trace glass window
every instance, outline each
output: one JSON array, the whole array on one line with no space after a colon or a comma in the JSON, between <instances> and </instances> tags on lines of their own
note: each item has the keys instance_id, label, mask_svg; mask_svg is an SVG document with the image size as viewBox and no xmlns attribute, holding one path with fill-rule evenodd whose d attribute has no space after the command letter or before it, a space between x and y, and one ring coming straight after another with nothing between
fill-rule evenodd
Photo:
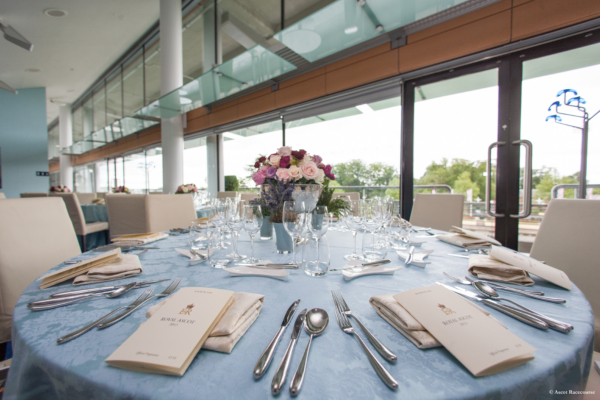
<instances>
[{"instance_id":1,"label":"glass window","mask_svg":"<svg viewBox=\"0 0 600 400\"><path fill-rule=\"evenodd\" d=\"M51 172L49 176L49 187L56 186L60 185L60 172L58 171L54 172Z\"/></svg>"},{"instance_id":2,"label":"glass window","mask_svg":"<svg viewBox=\"0 0 600 400\"><path fill-rule=\"evenodd\" d=\"M51 129L49 130L48 135L48 158L49 160L60 156L59 135L59 129L57 124Z\"/></svg>"},{"instance_id":3,"label":"glass window","mask_svg":"<svg viewBox=\"0 0 600 400\"><path fill-rule=\"evenodd\" d=\"M146 164L145 160L146 160L145 152L140 153L133 154L124 157L124 169L126 185L133 194L147 194Z\"/></svg>"},{"instance_id":4,"label":"glass window","mask_svg":"<svg viewBox=\"0 0 600 400\"><path fill-rule=\"evenodd\" d=\"M140 109L144 106L144 85L143 52L140 50L132 56L130 60L123 70L123 86L124 116L130 116Z\"/></svg>"},{"instance_id":5,"label":"glass window","mask_svg":"<svg viewBox=\"0 0 600 400\"><path fill-rule=\"evenodd\" d=\"M107 80L106 90L107 98L107 111L106 116L107 120L106 123L107 125L113 123L114 121L122 118L122 75L120 70L116 75L112 77Z\"/></svg>"},{"instance_id":6,"label":"glass window","mask_svg":"<svg viewBox=\"0 0 600 400\"><path fill-rule=\"evenodd\" d=\"M82 125L83 127L82 138L77 139L73 138L74 142L77 141L83 140L83 138L91 134L94 130L94 126L93 103L93 99L91 95L83 104L82 111L83 115L82 116Z\"/></svg>"},{"instance_id":7,"label":"glass window","mask_svg":"<svg viewBox=\"0 0 600 400\"><path fill-rule=\"evenodd\" d=\"M109 188L108 165L110 164L106 161L100 161L95 163L95 172L96 172L95 176L96 180L95 185L95 189L97 193L105 193L110 191Z\"/></svg>"},{"instance_id":8,"label":"glass window","mask_svg":"<svg viewBox=\"0 0 600 400\"><path fill-rule=\"evenodd\" d=\"M93 98L93 106L94 118L93 116L94 126L93 131L100 130L106 126L106 106L105 85L94 91Z\"/></svg>"},{"instance_id":9,"label":"glass window","mask_svg":"<svg viewBox=\"0 0 600 400\"><path fill-rule=\"evenodd\" d=\"M162 148L158 147L146 151L146 163L147 185L149 192L162 192L163 190L162 156Z\"/></svg>"},{"instance_id":10,"label":"glass window","mask_svg":"<svg viewBox=\"0 0 600 400\"><path fill-rule=\"evenodd\" d=\"M353 192L361 192L361 198L388 195L399 200L400 142L400 97L370 103L294 121L286 122L286 145L296 150L303 149L311 154L321 156L325 164L332 165L336 180L330 183L330 186L343 186L338 191ZM374 186L383 187L380 189L366 189Z\"/></svg>"},{"instance_id":11,"label":"glass window","mask_svg":"<svg viewBox=\"0 0 600 400\"><path fill-rule=\"evenodd\" d=\"M282 122L280 119L275 121L254 126L234 131L222 133L223 139L224 176L236 176L241 187L248 188L255 188L256 184L252 181L251 177L255 170L253 166L258 156L267 156L277 151L277 149L283 145Z\"/></svg>"},{"instance_id":12,"label":"glass window","mask_svg":"<svg viewBox=\"0 0 600 400\"><path fill-rule=\"evenodd\" d=\"M78 107L72 114L72 122L73 138L73 142L82 140L83 136L83 107Z\"/></svg>"},{"instance_id":13,"label":"glass window","mask_svg":"<svg viewBox=\"0 0 600 400\"><path fill-rule=\"evenodd\" d=\"M206 138L199 138L197 139L187 140L184 144L184 184L193 183L200 189L207 189L207 155Z\"/></svg>"},{"instance_id":14,"label":"glass window","mask_svg":"<svg viewBox=\"0 0 600 400\"><path fill-rule=\"evenodd\" d=\"M145 65L145 82L146 88L145 92L146 100L146 105L160 98L161 97L160 56L160 42L157 38L153 44L145 47L144 59Z\"/></svg>"},{"instance_id":15,"label":"glass window","mask_svg":"<svg viewBox=\"0 0 600 400\"><path fill-rule=\"evenodd\" d=\"M213 2L208 2L207 6L199 4L184 17L182 24L183 74L184 84L198 77L208 70L212 68L212 60L214 57L214 44L212 44L212 55L208 61L208 65L205 65L205 46L205 41L214 41L214 24L211 23L214 19L214 14L212 6Z\"/></svg>"},{"instance_id":16,"label":"glass window","mask_svg":"<svg viewBox=\"0 0 600 400\"><path fill-rule=\"evenodd\" d=\"M94 191L94 164L89 164L81 166L74 166L74 181L75 191L82 193L90 193Z\"/></svg>"}]
</instances>

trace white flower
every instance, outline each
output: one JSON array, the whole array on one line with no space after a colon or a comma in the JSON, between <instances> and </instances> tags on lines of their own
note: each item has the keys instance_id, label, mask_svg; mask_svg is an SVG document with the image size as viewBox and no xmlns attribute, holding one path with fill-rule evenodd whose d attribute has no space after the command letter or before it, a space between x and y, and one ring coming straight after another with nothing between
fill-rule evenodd
<instances>
[{"instance_id":1,"label":"white flower","mask_svg":"<svg viewBox=\"0 0 600 400\"><path fill-rule=\"evenodd\" d=\"M188 192L187 185L184 185L182 189L183 193L187 193Z\"/></svg>"},{"instance_id":2,"label":"white flower","mask_svg":"<svg viewBox=\"0 0 600 400\"><path fill-rule=\"evenodd\" d=\"M293 165L289 167L289 173L292 179L293 178L295 180L302 178L302 173L299 167Z\"/></svg>"},{"instance_id":3,"label":"white flower","mask_svg":"<svg viewBox=\"0 0 600 400\"><path fill-rule=\"evenodd\" d=\"M281 158L281 156L277 154L273 154L275 155L271 155L269 159L269 163L273 166L279 167Z\"/></svg>"},{"instance_id":4,"label":"white flower","mask_svg":"<svg viewBox=\"0 0 600 400\"><path fill-rule=\"evenodd\" d=\"M318 174L316 178L315 177L315 181L319 183L323 183L324 179L325 179L325 175L323 170L322 169L318 169Z\"/></svg>"}]
</instances>

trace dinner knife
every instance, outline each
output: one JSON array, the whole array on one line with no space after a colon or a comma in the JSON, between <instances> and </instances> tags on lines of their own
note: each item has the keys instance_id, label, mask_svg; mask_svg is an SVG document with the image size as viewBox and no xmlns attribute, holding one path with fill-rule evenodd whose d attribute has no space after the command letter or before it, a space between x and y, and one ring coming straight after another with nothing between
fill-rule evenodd
<instances>
[{"instance_id":1,"label":"dinner knife","mask_svg":"<svg viewBox=\"0 0 600 400\"><path fill-rule=\"evenodd\" d=\"M261 355L254 368L254 378L256 379L261 377L265 372L269 366L276 348L286 328L294 315L297 308L300 303L301 299L297 299L288 309L285 315L280 328L277 333L268 345Z\"/></svg>"},{"instance_id":2,"label":"dinner knife","mask_svg":"<svg viewBox=\"0 0 600 400\"><path fill-rule=\"evenodd\" d=\"M72 291L68 291L57 293L50 295L50 298L55 298L82 295L93 293L108 292L118 289L126 285L120 285L118 286L109 286L87 289L76 290ZM160 280L155 280L143 282L138 283L134 288L135 289L139 288L140 285L145 285L171 280L169 279L158 279Z\"/></svg>"},{"instance_id":3,"label":"dinner knife","mask_svg":"<svg viewBox=\"0 0 600 400\"><path fill-rule=\"evenodd\" d=\"M338 271L355 268L360 267L373 267L382 265L387 264L391 262L391 260L379 260L377 261L359 264L347 267L340 268L334 269L330 269L329 272Z\"/></svg>"},{"instance_id":4,"label":"dinner knife","mask_svg":"<svg viewBox=\"0 0 600 400\"><path fill-rule=\"evenodd\" d=\"M482 302L488 306L514 318L522 322L542 330L547 330L550 325L536 317L508 306L500 304L488 299L482 299L475 294L452 287L436 281L436 284L441 285L454 292L469 298Z\"/></svg>"},{"instance_id":5,"label":"dinner knife","mask_svg":"<svg viewBox=\"0 0 600 400\"><path fill-rule=\"evenodd\" d=\"M292 333L290 342L282 360L281 361L273 378L271 387L273 395L279 393L284 384L294 348L304 323L307 309L303 309L297 317L294 326Z\"/></svg>"},{"instance_id":6,"label":"dinner knife","mask_svg":"<svg viewBox=\"0 0 600 400\"><path fill-rule=\"evenodd\" d=\"M243 266L255 268L269 269L296 269L300 266L297 264L280 264L278 263L262 264L240 263L235 265L237 266Z\"/></svg>"}]
</instances>

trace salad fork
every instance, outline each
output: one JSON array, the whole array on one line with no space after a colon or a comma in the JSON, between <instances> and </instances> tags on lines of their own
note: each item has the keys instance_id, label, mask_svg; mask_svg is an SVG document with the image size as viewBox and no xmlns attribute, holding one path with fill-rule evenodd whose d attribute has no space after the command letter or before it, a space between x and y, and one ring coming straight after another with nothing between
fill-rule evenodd
<instances>
[{"instance_id":1,"label":"salad fork","mask_svg":"<svg viewBox=\"0 0 600 400\"><path fill-rule=\"evenodd\" d=\"M118 322L126 317L132 313L146 303L151 300L156 298L165 297L169 295L178 287L180 282L181 282L182 278L177 278L160 294L149 297L140 303L136 306L129 309L122 313L97 325L99 329L103 329L108 327Z\"/></svg>"},{"instance_id":2,"label":"salad fork","mask_svg":"<svg viewBox=\"0 0 600 400\"><path fill-rule=\"evenodd\" d=\"M393 377L374 356L360 337L354 330L346 315L338 309L337 304L334 309L337 321L342 331L347 334L355 336L359 341L371 364L379 376L389 388L393 389L397 389L398 385L397 381Z\"/></svg>"}]
</instances>

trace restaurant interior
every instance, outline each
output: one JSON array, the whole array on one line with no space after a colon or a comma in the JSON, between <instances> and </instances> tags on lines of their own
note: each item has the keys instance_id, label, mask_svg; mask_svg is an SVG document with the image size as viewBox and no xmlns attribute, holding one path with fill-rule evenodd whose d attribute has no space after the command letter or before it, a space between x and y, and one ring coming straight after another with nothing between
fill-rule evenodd
<instances>
[{"instance_id":1,"label":"restaurant interior","mask_svg":"<svg viewBox=\"0 0 600 400\"><path fill-rule=\"evenodd\" d=\"M600 235L600 2L592 0L4 0L0 1L0 251L0 399L194 399L198 398L419 399L495 399L600 398L600 263L595 255Z\"/></svg>"}]
</instances>

